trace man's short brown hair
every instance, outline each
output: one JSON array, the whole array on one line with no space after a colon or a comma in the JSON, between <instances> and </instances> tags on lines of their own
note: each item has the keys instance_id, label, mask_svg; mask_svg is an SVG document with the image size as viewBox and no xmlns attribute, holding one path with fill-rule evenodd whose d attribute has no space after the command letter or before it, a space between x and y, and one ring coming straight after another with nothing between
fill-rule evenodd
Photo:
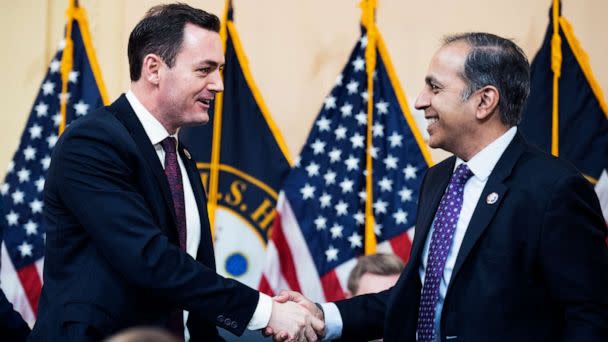
<instances>
[{"instance_id":1,"label":"man's short brown hair","mask_svg":"<svg viewBox=\"0 0 608 342\"><path fill-rule=\"evenodd\" d=\"M201 9L194 8L186 4L180 3L173 4L159 5L151 8L144 17L136 26L130 34L128 45L128 55L131 81L135 81L139 80L143 63L143 59L147 54L152 53L156 54L171 68L180 49L183 39L184 26L189 23L214 32L219 32L220 28L220 21L218 17Z\"/></svg>"},{"instance_id":2,"label":"man's short brown hair","mask_svg":"<svg viewBox=\"0 0 608 342\"><path fill-rule=\"evenodd\" d=\"M349 291L354 294L357 293L360 280L364 274L369 273L383 276L396 275L401 273L404 267L404 263L396 256L392 254L384 254L380 253L360 257L356 265L350 273L347 286Z\"/></svg>"}]
</instances>

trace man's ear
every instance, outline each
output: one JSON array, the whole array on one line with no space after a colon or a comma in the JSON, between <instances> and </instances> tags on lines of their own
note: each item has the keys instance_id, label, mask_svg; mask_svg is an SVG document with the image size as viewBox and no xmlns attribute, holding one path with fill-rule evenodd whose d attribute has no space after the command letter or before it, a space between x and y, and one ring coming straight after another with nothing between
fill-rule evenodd
<instances>
[{"instance_id":1,"label":"man's ear","mask_svg":"<svg viewBox=\"0 0 608 342\"><path fill-rule=\"evenodd\" d=\"M478 104L476 110L476 118L480 120L484 120L490 117L494 112L498 106L500 95L497 88L493 86L489 85L483 87L477 91L479 95L479 99Z\"/></svg>"},{"instance_id":2,"label":"man's ear","mask_svg":"<svg viewBox=\"0 0 608 342\"><path fill-rule=\"evenodd\" d=\"M159 56L151 53L144 56L142 66L142 78L154 85L158 85L159 81L159 72L163 62Z\"/></svg>"}]
</instances>

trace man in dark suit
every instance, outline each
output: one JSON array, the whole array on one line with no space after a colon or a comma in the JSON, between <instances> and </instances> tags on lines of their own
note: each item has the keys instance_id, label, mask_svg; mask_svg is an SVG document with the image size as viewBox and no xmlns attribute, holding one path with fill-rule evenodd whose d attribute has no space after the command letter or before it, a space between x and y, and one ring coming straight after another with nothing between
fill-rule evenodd
<instances>
[{"instance_id":1,"label":"man in dark suit","mask_svg":"<svg viewBox=\"0 0 608 342\"><path fill-rule=\"evenodd\" d=\"M30 332L30 329L28 325L23 319L19 313L14 310L12 305L5 296L4 292L0 288L0 340L5 341L13 341L17 342L26 340ZM0 223L0 245L2 244L3 238L4 225ZM0 202L0 215L4 216L4 210Z\"/></svg>"},{"instance_id":2,"label":"man in dark suit","mask_svg":"<svg viewBox=\"0 0 608 342\"><path fill-rule=\"evenodd\" d=\"M409 261L397 284L387 291L322 305L323 311L298 293L285 292L279 300L292 300L300 302L326 322L327 338L340 338L345 341L363 341L384 336L384 341L443 341L608 341L608 250L605 243L606 229L597 197L592 187L575 168L528 145L517 129L523 106L529 92L529 64L521 49L511 41L486 33L468 33L447 38L430 63L425 85L416 102L416 108L424 110L428 120L429 146L453 152L454 156L429 169L423 180L419 201L415 235Z\"/></svg>"},{"instance_id":3,"label":"man in dark suit","mask_svg":"<svg viewBox=\"0 0 608 342\"><path fill-rule=\"evenodd\" d=\"M224 90L220 72L224 63L222 43L219 34L219 21L216 16L181 3L153 7L131 32L128 48L131 83L131 90L110 105L74 122L65 131L55 147L45 186L45 217L47 222L44 281L36 324L30 337L31 341L97 341L125 328L142 325L164 327L183 338L185 321L192 341L220 341L216 325L240 336L246 328L254 330L269 326L286 332L285 336L295 341L316 340L315 329L321 331L324 324L295 303L281 304L234 280L216 275L211 233L206 208L206 198L196 167L185 147L176 140L179 127L207 123L208 110L216 93Z\"/></svg>"}]
</instances>

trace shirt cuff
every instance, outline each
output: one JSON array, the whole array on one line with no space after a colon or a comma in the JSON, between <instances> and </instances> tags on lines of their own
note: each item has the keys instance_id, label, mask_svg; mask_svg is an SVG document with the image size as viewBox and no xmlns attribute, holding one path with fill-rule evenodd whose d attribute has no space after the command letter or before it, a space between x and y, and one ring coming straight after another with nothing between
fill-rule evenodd
<instances>
[{"instance_id":1,"label":"shirt cuff","mask_svg":"<svg viewBox=\"0 0 608 342\"><path fill-rule=\"evenodd\" d=\"M321 304L324 313L325 327L325 336L322 341L329 341L340 338L342 333L343 325L342 318L339 310L335 304L330 302Z\"/></svg>"},{"instance_id":2,"label":"shirt cuff","mask_svg":"<svg viewBox=\"0 0 608 342\"><path fill-rule=\"evenodd\" d=\"M257 330L265 328L269 323L272 311L272 300L267 294L260 293L258 303L253 315L246 329L253 330Z\"/></svg>"}]
</instances>

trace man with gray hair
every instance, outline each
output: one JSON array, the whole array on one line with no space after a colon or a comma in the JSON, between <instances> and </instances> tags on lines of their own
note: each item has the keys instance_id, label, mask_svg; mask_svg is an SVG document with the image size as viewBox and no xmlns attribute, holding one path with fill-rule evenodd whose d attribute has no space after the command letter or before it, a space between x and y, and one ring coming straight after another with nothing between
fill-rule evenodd
<instances>
[{"instance_id":1,"label":"man with gray hair","mask_svg":"<svg viewBox=\"0 0 608 342\"><path fill-rule=\"evenodd\" d=\"M305 306L326 322L327 339L340 338L345 341L363 341L384 336L385 341L453 342L464 341L608 341L608 249L605 242L606 230L598 200L592 186L574 167L561 159L552 157L529 145L517 128L529 90L529 64L522 50L510 40L486 33L467 33L448 37L430 62L424 86L416 101L416 108L423 110L428 121L429 145L455 154L428 170L423 180L419 200L415 235L408 263L396 285L387 291L320 305L321 309L298 293L285 291L277 300L293 300Z\"/></svg>"}]
</instances>

